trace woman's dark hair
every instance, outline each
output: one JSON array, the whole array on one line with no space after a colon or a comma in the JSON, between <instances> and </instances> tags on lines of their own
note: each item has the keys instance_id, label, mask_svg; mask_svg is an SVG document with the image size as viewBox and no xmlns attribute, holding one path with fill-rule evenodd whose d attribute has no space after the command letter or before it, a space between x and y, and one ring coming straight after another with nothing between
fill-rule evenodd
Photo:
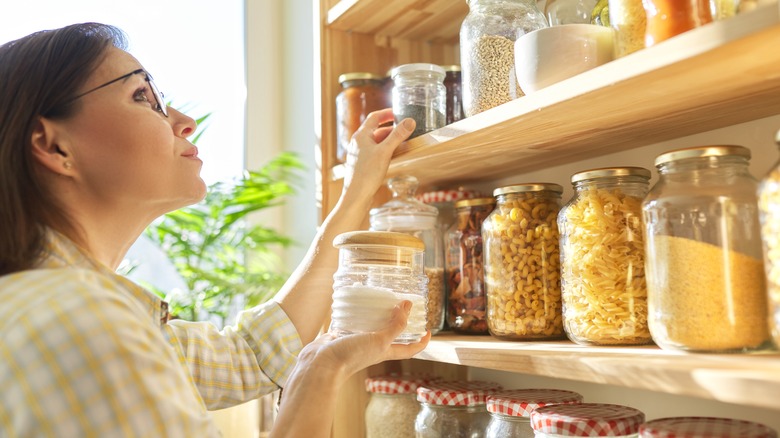
<instances>
[{"instance_id":1,"label":"woman's dark hair","mask_svg":"<svg viewBox=\"0 0 780 438\"><path fill-rule=\"evenodd\" d=\"M41 256L47 227L72 235L80 234L59 203L46 189L37 173L33 160L31 141L32 134L41 116L53 119L66 119L78 109L79 101L72 101L101 62L110 46L126 49L126 38L123 32L115 27L96 23L84 23L53 30L38 32L0 46L0 276L31 268Z\"/></svg>"}]
</instances>

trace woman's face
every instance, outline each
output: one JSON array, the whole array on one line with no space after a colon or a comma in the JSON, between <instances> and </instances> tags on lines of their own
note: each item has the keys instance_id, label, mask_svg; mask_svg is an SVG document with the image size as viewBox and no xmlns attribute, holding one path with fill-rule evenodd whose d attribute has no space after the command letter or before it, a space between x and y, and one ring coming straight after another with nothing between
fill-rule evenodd
<instances>
[{"instance_id":1,"label":"woman's face","mask_svg":"<svg viewBox=\"0 0 780 438\"><path fill-rule=\"evenodd\" d=\"M206 187L199 175L203 163L197 156L197 150L186 138L195 132L196 124L194 120L171 108L167 117L157 110L144 74L135 74L78 98L81 104L75 115L64 122L69 154L76 175L75 180L82 200L90 206L101 206L120 213L133 211L154 217L201 200L205 194ZM80 92L84 92L143 67L136 59L122 49L110 48L105 58Z\"/></svg>"}]
</instances>

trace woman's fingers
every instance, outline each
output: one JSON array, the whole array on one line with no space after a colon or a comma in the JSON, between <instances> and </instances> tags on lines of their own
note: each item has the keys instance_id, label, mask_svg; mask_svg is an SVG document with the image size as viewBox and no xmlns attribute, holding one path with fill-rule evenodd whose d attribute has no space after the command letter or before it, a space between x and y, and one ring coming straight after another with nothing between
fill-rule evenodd
<instances>
[{"instance_id":1,"label":"woman's fingers","mask_svg":"<svg viewBox=\"0 0 780 438\"><path fill-rule=\"evenodd\" d=\"M396 360L409 358L422 351L426 348L431 338L431 333L429 330L424 337L419 342L411 344L395 344L391 345L390 350L386 359L387 360Z\"/></svg>"},{"instance_id":2,"label":"woman's fingers","mask_svg":"<svg viewBox=\"0 0 780 438\"><path fill-rule=\"evenodd\" d=\"M391 108L384 109L372 112L368 115L362 124L355 133L353 137L360 142L365 141L373 141L373 133L380 125L394 121L393 113Z\"/></svg>"}]
</instances>

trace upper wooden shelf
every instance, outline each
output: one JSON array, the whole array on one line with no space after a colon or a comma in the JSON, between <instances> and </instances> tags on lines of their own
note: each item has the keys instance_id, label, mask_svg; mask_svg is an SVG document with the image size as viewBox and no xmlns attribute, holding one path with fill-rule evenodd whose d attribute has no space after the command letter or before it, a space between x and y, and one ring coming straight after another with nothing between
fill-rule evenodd
<instances>
[{"instance_id":1,"label":"upper wooden shelf","mask_svg":"<svg viewBox=\"0 0 780 438\"><path fill-rule=\"evenodd\" d=\"M433 337L427 348L415 357L419 359L535 375L615 385L691 396L748 406L780 409L780 354L737 354L731 355L699 354L665 351L653 346L629 347L608 347L580 346L567 341L545 342L516 342L502 341L488 336L480 337L443 334Z\"/></svg>"}]
</instances>

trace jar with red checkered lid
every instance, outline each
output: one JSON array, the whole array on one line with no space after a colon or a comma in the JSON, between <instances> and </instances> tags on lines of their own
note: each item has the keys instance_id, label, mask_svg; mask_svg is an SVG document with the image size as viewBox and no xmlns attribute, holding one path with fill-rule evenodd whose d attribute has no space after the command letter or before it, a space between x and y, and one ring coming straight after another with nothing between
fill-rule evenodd
<instances>
[{"instance_id":1,"label":"jar with red checkered lid","mask_svg":"<svg viewBox=\"0 0 780 438\"><path fill-rule=\"evenodd\" d=\"M714 417L671 417L653 420L641 425L639 431L639 436L649 438L728 438L732 437L749 438L777 438L776 431L760 423L734 419Z\"/></svg>"},{"instance_id":2,"label":"jar with red checkered lid","mask_svg":"<svg viewBox=\"0 0 780 438\"><path fill-rule=\"evenodd\" d=\"M456 216L454 204L460 200L477 198L482 196L480 192L476 190L465 189L463 186L456 189L441 189L424 192L416 196L417 200L431 206L436 207L439 213L437 218L438 226L443 235L456 220Z\"/></svg>"},{"instance_id":3,"label":"jar with red checkered lid","mask_svg":"<svg viewBox=\"0 0 780 438\"><path fill-rule=\"evenodd\" d=\"M417 375L387 375L383 376L370 377L365 380L366 390L371 394L365 413L366 431L366 438L415 438L414 424L420 409L420 405L416 399L416 392L418 387L440 379L431 376Z\"/></svg>"},{"instance_id":4,"label":"jar with red checkered lid","mask_svg":"<svg viewBox=\"0 0 780 438\"><path fill-rule=\"evenodd\" d=\"M580 403L584 400L581 394L571 391L555 389L516 389L502 391L488 396L486 406L491 418L486 434L487 438L511 437L518 438L534 438L534 432L530 423L530 416L532 411L540 407L561 404L569 404Z\"/></svg>"},{"instance_id":5,"label":"jar with red checkered lid","mask_svg":"<svg viewBox=\"0 0 780 438\"><path fill-rule=\"evenodd\" d=\"M490 418L485 405L488 396L502 389L500 385L494 382L478 381L442 381L420 386L417 390L417 399L423 407L415 420L416 438L484 438Z\"/></svg>"},{"instance_id":6,"label":"jar with red checkered lid","mask_svg":"<svg viewBox=\"0 0 780 438\"><path fill-rule=\"evenodd\" d=\"M628 438L637 437L640 425L644 423L645 417L643 412L631 407L613 404L589 403L565 404L541 407L531 412L531 422L536 438L583 437L623 437Z\"/></svg>"}]
</instances>

